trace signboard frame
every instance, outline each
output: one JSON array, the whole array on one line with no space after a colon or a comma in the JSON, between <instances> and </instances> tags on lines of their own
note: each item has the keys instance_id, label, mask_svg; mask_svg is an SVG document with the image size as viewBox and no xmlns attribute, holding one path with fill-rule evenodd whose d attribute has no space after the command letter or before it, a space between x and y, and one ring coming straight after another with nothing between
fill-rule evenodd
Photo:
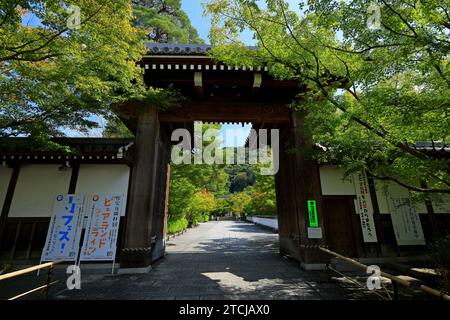
<instances>
[{"instance_id":1,"label":"signboard frame","mask_svg":"<svg viewBox=\"0 0 450 320\"><path fill-rule=\"evenodd\" d=\"M52 215L50 222L44 247L41 254L40 263L44 262L55 261L63 258L66 261L76 263L80 248L81 237L85 206L86 206L86 196L81 194L57 194L54 199L54 203L52 209ZM65 252L68 247L68 255L64 255L60 254L51 256L51 254L56 248L52 250L50 246L54 247L63 240L72 243L70 247L65 244L61 247ZM60 238L56 237L60 234Z\"/></svg>"},{"instance_id":2,"label":"signboard frame","mask_svg":"<svg viewBox=\"0 0 450 320\"><path fill-rule=\"evenodd\" d=\"M426 245L426 242L419 214L416 209L414 202L409 198L388 198L388 203L394 232L398 246L415 245Z\"/></svg>"},{"instance_id":3,"label":"signboard frame","mask_svg":"<svg viewBox=\"0 0 450 320\"><path fill-rule=\"evenodd\" d=\"M79 259L79 264L83 261L85 262L112 261L113 265L112 270L112 274L114 271L120 221L124 208L124 194L118 195L105 193L91 194L89 201L86 226L83 242ZM97 251L97 256L93 254Z\"/></svg>"}]
</instances>

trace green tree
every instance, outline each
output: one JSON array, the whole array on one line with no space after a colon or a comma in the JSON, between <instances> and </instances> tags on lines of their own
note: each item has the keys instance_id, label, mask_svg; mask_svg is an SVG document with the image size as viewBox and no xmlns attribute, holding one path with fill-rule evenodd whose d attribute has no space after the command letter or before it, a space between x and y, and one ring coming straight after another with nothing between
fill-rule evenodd
<instances>
[{"instance_id":1,"label":"green tree","mask_svg":"<svg viewBox=\"0 0 450 320\"><path fill-rule=\"evenodd\" d=\"M228 177L224 170L225 165L217 164L194 164L194 154L190 158L191 164L186 164L172 165L171 179L187 178L197 189L206 189L215 193L216 194L223 194L227 192L225 187ZM206 131L212 129L219 131L221 127L220 125L207 124L199 123L195 123L195 132L203 136ZM217 139L213 137L211 141L202 141L204 147L213 142L221 143L215 140ZM199 156L199 150L193 150Z\"/></svg>"},{"instance_id":2,"label":"green tree","mask_svg":"<svg viewBox=\"0 0 450 320\"><path fill-rule=\"evenodd\" d=\"M194 194L190 200L186 209L186 217L190 225L196 225L200 222L207 221L209 220L209 214L215 209L216 203L214 195L210 191L203 189Z\"/></svg>"},{"instance_id":3,"label":"green tree","mask_svg":"<svg viewBox=\"0 0 450 320\"><path fill-rule=\"evenodd\" d=\"M169 221L171 225L183 225L177 221L186 219L190 225L194 225L209 218L209 214L217 208L217 204L214 195L218 195L225 194L227 191L225 187L228 177L224 170L224 165L192 164L180 164L178 165L172 164L171 169L169 203ZM216 125L195 123L196 131L203 135L207 129L211 129L220 130L220 125ZM203 141L203 146L206 146L211 141ZM191 156L191 163L194 163L194 153Z\"/></svg>"},{"instance_id":4,"label":"green tree","mask_svg":"<svg viewBox=\"0 0 450 320\"><path fill-rule=\"evenodd\" d=\"M108 138L134 138L134 135L117 115L111 112L111 113L106 115L105 118L107 121L106 125L102 133L103 137Z\"/></svg>"},{"instance_id":5,"label":"green tree","mask_svg":"<svg viewBox=\"0 0 450 320\"><path fill-rule=\"evenodd\" d=\"M143 82L142 70L134 64L146 51L140 31L131 25L132 9L128 0L83 0L64 2L41 0L43 1L2 1L0 7L0 137L29 136L45 146L49 146L48 138L63 135L66 129L85 131L98 125L92 115L105 115L110 113L110 106L130 100L143 100L148 98L160 101L164 104L165 100L157 98L160 90L147 89ZM29 19L35 19L36 23L29 25Z\"/></svg>"},{"instance_id":6,"label":"green tree","mask_svg":"<svg viewBox=\"0 0 450 320\"><path fill-rule=\"evenodd\" d=\"M305 129L311 132L314 142L324 145L328 151L315 153L318 160L340 162L348 173L364 169L373 177L394 182L421 194L450 193L448 162L444 150L447 145L450 123L448 115L450 97L449 32L449 1L374 1L364 0L342 1L309 1L298 4L300 15L290 9L286 1L276 0L259 1L237 0L216 1L206 4L206 10L212 15L211 43L216 47L211 51L212 57L233 65L268 65L272 75L279 79L292 79L308 89L291 104L296 111L308 114ZM259 50L252 50L238 40L239 33L245 29L253 30ZM379 26L370 24L372 18L370 9L375 3L382 12ZM433 143L432 151L416 148L415 142L428 141Z\"/></svg>"},{"instance_id":7,"label":"green tree","mask_svg":"<svg viewBox=\"0 0 450 320\"><path fill-rule=\"evenodd\" d=\"M232 201L232 205L231 210L234 215L238 216L242 216L246 213L245 209L249 204L251 202L252 198L249 194L243 192L239 192L234 195L231 199Z\"/></svg>"},{"instance_id":8,"label":"green tree","mask_svg":"<svg viewBox=\"0 0 450 320\"><path fill-rule=\"evenodd\" d=\"M191 184L189 180L185 178L181 178L177 179L174 179L171 181L169 193L169 220L175 220L185 217L185 210L196 192L195 186Z\"/></svg>"},{"instance_id":9,"label":"green tree","mask_svg":"<svg viewBox=\"0 0 450 320\"><path fill-rule=\"evenodd\" d=\"M133 1L134 9L133 11L136 18L134 21L134 25L143 27L146 31L147 38L152 41L157 42L182 43L204 43L199 37L196 29L192 26L188 16L181 8L181 0L137 0Z\"/></svg>"},{"instance_id":10,"label":"green tree","mask_svg":"<svg viewBox=\"0 0 450 320\"><path fill-rule=\"evenodd\" d=\"M241 192L247 187L253 185L255 182L255 174L251 165L247 164L240 165L236 164L237 165L227 165L225 170L228 174L228 188L230 193Z\"/></svg>"},{"instance_id":11,"label":"green tree","mask_svg":"<svg viewBox=\"0 0 450 320\"><path fill-rule=\"evenodd\" d=\"M244 192L250 196L250 200L244 208L244 212L249 215L277 215L276 196L275 189L274 176L268 175L261 175L260 172L262 164L258 164L254 166L255 178L255 185L246 188Z\"/></svg>"}]
</instances>

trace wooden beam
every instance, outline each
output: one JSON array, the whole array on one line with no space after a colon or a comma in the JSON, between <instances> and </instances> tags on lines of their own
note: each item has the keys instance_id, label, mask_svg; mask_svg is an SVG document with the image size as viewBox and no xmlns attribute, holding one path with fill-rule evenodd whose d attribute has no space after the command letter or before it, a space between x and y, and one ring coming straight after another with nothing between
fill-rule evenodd
<instances>
[{"instance_id":1,"label":"wooden beam","mask_svg":"<svg viewBox=\"0 0 450 320\"><path fill-rule=\"evenodd\" d=\"M160 122L184 123L197 121L212 122L246 122L259 123L263 122L272 123L290 123L291 111L286 105L282 104L256 103L247 103L243 102L239 103L207 102L189 102L183 103L180 107L167 111L161 112L159 116Z\"/></svg>"}]
</instances>

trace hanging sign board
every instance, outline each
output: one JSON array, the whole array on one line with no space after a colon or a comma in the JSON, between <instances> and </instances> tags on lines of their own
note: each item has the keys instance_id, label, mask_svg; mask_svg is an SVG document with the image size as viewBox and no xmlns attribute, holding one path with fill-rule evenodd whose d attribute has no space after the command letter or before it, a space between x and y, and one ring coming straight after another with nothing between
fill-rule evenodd
<instances>
[{"instance_id":1,"label":"hanging sign board","mask_svg":"<svg viewBox=\"0 0 450 320\"><path fill-rule=\"evenodd\" d=\"M309 240L310 239L322 239L322 228L319 227L317 208L317 204L315 200L308 200L307 203L308 214L309 220L309 228L307 228L307 232Z\"/></svg>"},{"instance_id":2,"label":"hanging sign board","mask_svg":"<svg viewBox=\"0 0 450 320\"><path fill-rule=\"evenodd\" d=\"M389 202L388 200L394 231L398 245L424 245L426 244L419 215L416 210L414 203L408 198L391 198Z\"/></svg>"},{"instance_id":3,"label":"hanging sign board","mask_svg":"<svg viewBox=\"0 0 450 320\"><path fill-rule=\"evenodd\" d=\"M82 195L71 195L61 194L56 196L54 204L48 232L44 248L42 252L41 261L53 261L63 259L66 261L76 261L78 255L85 205L86 196Z\"/></svg>"},{"instance_id":4,"label":"hanging sign board","mask_svg":"<svg viewBox=\"0 0 450 320\"><path fill-rule=\"evenodd\" d=\"M312 228L318 228L319 224L318 221L317 208L316 201L314 200L308 200L307 203L308 212L309 220L309 226Z\"/></svg>"},{"instance_id":5,"label":"hanging sign board","mask_svg":"<svg viewBox=\"0 0 450 320\"><path fill-rule=\"evenodd\" d=\"M81 254L80 261L113 261L115 258L120 218L123 207L123 196L102 194L97 195L93 195L88 206L88 218L82 250Z\"/></svg>"},{"instance_id":6,"label":"hanging sign board","mask_svg":"<svg viewBox=\"0 0 450 320\"><path fill-rule=\"evenodd\" d=\"M365 172L359 172L354 175L354 185L356 194L356 198L355 205L356 213L359 214L361 226L363 237L365 243L371 243L378 242L377 237L375 225L373 215L374 212L367 178Z\"/></svg>"}]
</instances>

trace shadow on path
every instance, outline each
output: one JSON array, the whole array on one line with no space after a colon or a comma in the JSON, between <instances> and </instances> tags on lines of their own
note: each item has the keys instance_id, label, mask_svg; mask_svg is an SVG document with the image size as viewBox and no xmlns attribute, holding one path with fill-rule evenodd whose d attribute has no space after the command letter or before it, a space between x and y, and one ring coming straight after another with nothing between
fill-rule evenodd
<instances>
[{"instance_id":1,"label":"shadow on path","mask_svg":"<svg viewBox=\"0 0 450 320\"><path fill-rule=\"evenodd\" d=\"M184 234L168 241L166 257L154 264L151 273L140 275L103 275L82 273L82 290L71 290L63 289L53 294L53 299L188 299L192 300L203 299L211 300L218 299L257 299L261 300L286 299L375 299L373 295L352 285L333 282L329 282L326 273L322 272L301 271L297 263L282 257L278 253L278 235L255 225L236 221L226 221L218 222L212 221L189 230Z\"/></svg>"}]
</instances>

